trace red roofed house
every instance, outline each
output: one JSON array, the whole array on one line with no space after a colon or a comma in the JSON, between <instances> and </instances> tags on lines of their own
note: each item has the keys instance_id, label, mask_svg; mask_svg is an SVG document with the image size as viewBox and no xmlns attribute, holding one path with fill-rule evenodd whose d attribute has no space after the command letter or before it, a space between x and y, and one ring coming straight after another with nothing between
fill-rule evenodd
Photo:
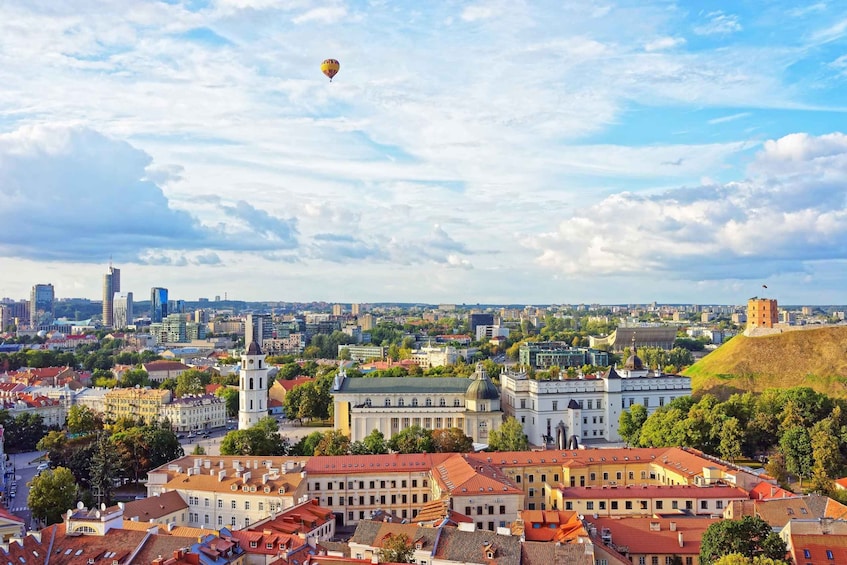
<instances>
[{"instance_id":1,"label":"red roofed house","mask_svg":"<svg viewBox=\"0 0 847 565\"><path fill-rule=\"evenodd\" d=\"M707 528L718 520L706 518L682 517L678 519L658 518L598 518L586 517L586 524L594 541L629 558L633 564L670 563L674 556L679 556L685 565L695 565L699 564L700 541Z\"/></svg>"},{"instance_id":2,"label":"red roofed house","mask_svg":"<svg viewBox=\"0 0 847 565\"><path fill-rule=\"evenodd\" d=\"M817 520L791 519L781 531L780 536L787 544L792 563L815 565L830 565L847 563L847 522L840 520L823 519Z\"/></svg>"},{"instance_id":3,"label":"red roofed house","mask_svg":"<svg viewBox=\"0 0 847 565\"><path fill-rule=\"evenodd\" d=\"M243 530L232 531L232 536L240 542L240 546L249 554L271 556L288 556L290 562L295 553L314 551L316 542L330 540L335 534L335 516L331 510L319 506L317 500L311 500L292 507L273 517L258 522Z\"/></svg>"},{"instance_id":4,"label":"red roofed house","mask_svg":"<svg viewBox=\"0 0 847 565\"><path fill-rule=\"evenodd\" d=\"M797 496L796 494L771 483L763 481L750 490L749 493L750 498L754 500L766 500L778 498L789 498Z\"/></svg>"},{"instance_id":5,"label":"red roofed house","mask_svg":"<svg viewBox=\"0 0 847 565\"><path fill-rule=\"evenodd\" d=\"M519 512L519 522L523 527L523 535L527 541L534 541L568 543L588 535L577 513L572 511L558 511L524 510Z\"/></svg>"},{"instance_id":6,"label":"red roofed house","mask_svg":"<svg viewBox=\"0 0 847 565\"><path fill-rule=\"evenodd\" d=\"M295 387L313 381L315 378L304 376L300 376L290 380L285 380L279 379L275 380L269 391L269 399L277 400L284 406L286 394L291 391Z\"/></svg>"}]
</instances>

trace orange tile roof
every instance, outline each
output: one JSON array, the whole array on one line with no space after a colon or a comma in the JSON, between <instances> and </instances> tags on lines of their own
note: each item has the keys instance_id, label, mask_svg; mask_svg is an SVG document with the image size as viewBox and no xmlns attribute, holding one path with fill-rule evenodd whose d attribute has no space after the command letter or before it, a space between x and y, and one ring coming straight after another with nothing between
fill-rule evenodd
<instances>
[{"instance_id":1,"label":"orange tile roof","mask_svg":"<svg viewBox=\"0 0 847 565\"><path fill-rule=\"evenodd\" d=\"M562 465L566 463L578 462L580 464L590 464L602 462L650 462L668 451L668 448L624 448L608 449L555 450L489 453L485 452L469 454L469 457L503 467L538 465Z\"/></svg>"},{"instance_id":2,"label":"orange tile roof","mask_svg":"<svg viewBox=\"0 0 847 565\"><path fill-rule=\"evenodd\" d=\"M287 391L289 391L295 387L315 380L314 378L305 376L301 376L290 380L277 380L274 382L274 386L278 385L279 386Z\"/></svg>"},{"instance_id":3,"label":"orange tile roof","mask_svg":"<svg viewBox=\"0 0 847 565\"><path fill-rule=\"evenodd\" d=\"M524 510L519 512L519 517L524 521L524 536L527 541L554 541L564 543L570 542L581 536L585 537L587 534L577 512L571 511L556 511Z\"/></svg>"},{"instance_id":4,"label":"orange tile roof","mask_svg":"<svg viewBox=\"0 0 847 565\"><path fill-rule=\"evenodd\" d=\"M847 536L826 534L796 534L790 536L790 546L792 555L796 563L815 565L830 565L847 563ZM831 554L831 559L827 551Z\"/></svg>"},{"instance_id":5,"label":"orange tile roof","mask_svg":"<svg viewBox=\"0 0 847 565\"><path fill-rule=\"evenodd\" d=\"M765 500L777 498L789 498L796 497L796 494L773 484L764 481L757 484L754 488L750 490L749 495L751 499L760 500Z\"/></svg>"},{"instance_id":6,"label":"orange tile roof","mask_svg":"<svg viewBox=\"0 0 847 565\"><path fill-rule=\"evenodd\" d=\"M608 530L611 535L611 542L617 548L626 548L629 555L651 554L666 555L697 555L700 551L700 541L707 528L718 520L709 518L693 518L688 517L679 519L649 518L587 518L586 522L596 528L597 536ZM650 524L659 524L659 530L652 529ZM682 546L678 539L682 536Z\"/></svg>"},{"instance_id":7,"label":"orange tile roof","mask_svg":"<svg viewBox=\"0 0 847 565\"><path fill-rule=\"evenodd\" d=\"M843 489L847 489L847 477L843 477L843 478L836 479L834 482L837 487L841 487Z\"/></svg>"},{"instance_id":8,"label":"orange tile roof","mask_svg":"<svg viewBox=\"0 0 847 565\"><path fill-rule=\"evenodd\" d=\"M158 496L153 496L138 500L130 501L125 504L123 514L125 519L130 518L137 517L139 521L147 522L151 519L155 520L181 510L189 509L189 506L177 491L165 492Z\"/></svg>"},{"instance_id":9,"label":"orange tile roof","mask_svg":"<svg viewBox=\"0 0 847 565\"><path fill-rule=\"evenodd\" d=\"M327 456L311 457L303 469L311 476L326 474L340 474L392 472L428 471L441 462L456 454L395 454L373 455Z\"/></svg>"},{"instance_id":10,"label":"orange tile roof","mask_svg":"<svg viewBox=\"0 0 847 565\"><path fill-rule=\"evenodd\" d=\"M500 496L504 494L519 494L523 493L502 470L492 465L478 461L470 460L463 454L452 454L449 458L437 465L432 474L443 490L455 496L462 496L467 494Z\"/></svg>"}]
</instances>

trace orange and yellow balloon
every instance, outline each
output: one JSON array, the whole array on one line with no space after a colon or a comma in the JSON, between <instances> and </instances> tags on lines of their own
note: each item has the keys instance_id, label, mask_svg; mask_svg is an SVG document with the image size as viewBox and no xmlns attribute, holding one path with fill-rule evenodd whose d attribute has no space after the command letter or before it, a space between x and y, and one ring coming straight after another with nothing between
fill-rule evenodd
<instances>
[{"instance_id":1,"label":"orange and yellow balloon","mask_svg":"<svg viewBox=\"0 0 847 565\"><path fill-rule=\"evenodd\" d=\"M340 64L338 60L332 59L327 59L322 62L321 67L321 72L325 75L332 81L333 77L337 74L340 69Z\"/></svg>"}]
</instances>

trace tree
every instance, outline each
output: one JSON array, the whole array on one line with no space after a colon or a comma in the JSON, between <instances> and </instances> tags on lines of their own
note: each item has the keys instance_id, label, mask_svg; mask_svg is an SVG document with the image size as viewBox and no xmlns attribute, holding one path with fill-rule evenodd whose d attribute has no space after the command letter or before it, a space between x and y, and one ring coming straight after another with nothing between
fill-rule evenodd
<instances>
[{"instance_id":1,"label":"tree","mask_svg":"<svg viewBox=\"0 0 847 565\"><path fill-rule=\"evenodd\" d=\"M350 451L350 439L338 430L332 430L324 432L320 441L314 449L314 456L327 455L347 455Z\"/></svg>"},{"instance_id":2,"label":"tree","mask_svg":"<svg viewBox=\"0 0 847 565\"><path fill-rule=\"evenodd\" d=\"M789 482L784 454L777 452L770 456L765 466L765 472L776 480L779 485L787 485Z\"/></svg>"},{"instance_id":3,"label":"tree","mask_svg":"<svg viewBox=\"0 0 847 565\"><path fill-rule=\"evenodd\" d=\"M252 427L246 430L237 430L227 433L221 442L220 451L221 455L252 455L275 456L287 455L289 451L289 443L279 434L277 421L271 417L265 417Z\"/></svg>"},{"instance_id":4,"label":"tree","mask_svg":"<svg viewBox=\"0 0 847 565\"><path fill-rule=\"evenodd\" d=\"M460 428L453 427L448 429L442 429L434 430L432 434L435 452L442 453L466 453L473 450L473 440L463 432Z\"/></svg>"},{"instance_id":5,"label":"tree","mask_svg":"<svg viewBox=\"0 0 847 565\"><path fill-rule=\"evenodd\" d=\"M126 370L117 381L120 387L131 388L137 386L144 387L149 385L149 377L147 371L141 368Z\"/></svg>"},{"instance_id":6,"label":"tree","mask_svg":"<svg viewBox=\"0 0 847 565\"><path fill-rule=\"evenodd\" d=\"M619 434L629 445L638 446L642 427L649 416L646 409L642 404L633 404L627 411L623 411L619 418Z\"/></svg>"},{"instance_id":7,"label":"tree","mask_svg":"<svg viewBox=\"0 0 847 565\"><path fill-rule=\"evenodd\" d=\"M102 421L98 415L87 406L76 404L69 409L66 421L69 433L74 434L85 434L94 432L102 428Z\"/></svg>"},{"instance_id":8,"label":"tree","mask_svg":"<svg viewBox=\"0 0 847 565\"><path fill-rule=\"evenodd\" d=\"M784 432L780 440L780 449L785 457L787 471L799 477L802 485L802 478L808 478L811 474L813 463L813 454L811 440L807 429L799 426L795 426Z\"/></svg>"},{"instance_id":9,"label":"tree","mask_svg":"<svg viewBox=\"0 0 847 565\"><path fill-rule=\"evenodd\" d=\"M208 374L195 369L189 369L179 374L176 380L176 386L174 390L174 395L178 397L190 394L201 394L205 392L205 387L203 382L204 376L208 376Z\"/></svg>"},{"instance_id":10,"label":"tree","mask_svg":"<svg viewBox=\"0 0 847 565\"><path fill-rule=\"evenodd\" d=\"M352 454L384 454L388 452L387 443L383 434L379 430L375 429L363 439L363 440L351 443L349 447L349 452Z\"/></svg>"},{"instance_id":11,"label":"tree","mask_svg":"<svg viewBox=\"0 0 847 565\"><path fill-rule=\"evenodd\" d=\"M785 561L762 556L758 556L751 558L738 553L735 553L726 555L714 562L714 565L789 565Z\"/></svg>"},{"instance_id":12,"label":"tree","mask_svg":"<svg viewBox=\"0 0 847 565\"><path fill-rule=\"evenodd\" d=\"M394 452L407 454L412 453L430 453L434 451L434 446L432 432L417 425L413 425L392 436L388 442L388 447Z\"/></svg>"},{"instance_id":13,"label":"tree","mask_svg":"<svg viewBox=\"0 0 847 565\"><path fill-rule=\"evenodd\" d=\"M786 551L785 543L767 522L758 517L745 516L740 520L723 520L710 525L701 539L700 563L707 565L712 565L721 557L732 554L739 554L745 557L761 556L774 559L784 558Z\"/></svg>"},{"instance_id":14,"label":"tree","mask_svg":"<svg viewBox=\"0 0 847 565\"><path fill-rule=\"evenodd\" d=\"M315 448L323 438L323 433L316 431L301 439L294 447L293 451L295 455L304 456L310 456L314 455Z\"/></svg>"},{"instance_id":15,"label":"tree","mask_svg":"<svg viewBox=\"0 0 847 565\"><path fill-rule=\"evenodd\" d=\"M411 563L413 558L415 549L410 538L405 533L389 534L382 539L382 546L379 551L379 562L404 563Z\"/></svg>"},{"instance_id":16,"label":"tree","mask_svg":"<svg viewBox=\"0 0 847 565\"><path fill-rule=\"evenodd\" d=\"M113 446L107 436L103 435L98 439L96 449L91 460L90 475L90 483L93 495L97 498L98 503L102 502L108 505L111 503L114 481L119 476L120 462L114 450Z\"/></svg>"},{"instance_id":17,"label":"tree","mask_svg":"<svg viewBox=\"0 0 847 565\"><path fill-rule=\"evenodd\" d=\"M338 357L342 360L346 360L348 361L352 359L350 351L351 350L347 347L343 347L340 351Z\"/></svg>"},{"instance_id":18,"label":"tree","mask_svg":"<svg viewBox=\"0 0 847 565\"><path fill-rule=\"evenodd\" d=\"M195 446L191 453L193 455L205 455L206 453L205 448L201 445L199 443L195 445Z\"/></svg>"},{"instance_id":19,"label":"tree","mask_svg":"<svg viewBox=\"0 0 847 565\"><path fill-rule=\"evenodd\" d=\"M528 449L529 444L528 439L519 421L513 417L508 417L501 425L499 429L491 431L489 435L489 448L495 451L524 451Z\"/></svg>"},{"instance_id":20,"label":"tree","mask_svg":"<svg viewBox=\"0 0 847 565\"><path fill-rule=\"evenodd\" d=\"M239 398L240 394L238 389L227 386L222 386L215 391L215 395L223 399L225 403L227 415L229 417L234 417L238 414L239 408Z\"/></svg>"},{"instance_id":21,"label":"tree","mask_svg":"<svg viewBox=\"0 0 847 565\"><path fill-rule=\"evenodd\" d=\"M61 521L64 512L75 507L77 492L76 479L69 469L62 467L57 467L56 469L44 471L33 479L30 489L27 504L33 515L43 521L48 525Z\"/></svg>"},{"instance_id":22,"label":"tree","mask_svg":"<svg viewBox=\"0 0 847 565\"><path fill-rule=\"evenodd\" d=\"M721 428L719 450L721 457L733 461L742 455L742 445L744 437L743 430L737 418L731 417L724 421Z\"/></svg>"}]
</instances>

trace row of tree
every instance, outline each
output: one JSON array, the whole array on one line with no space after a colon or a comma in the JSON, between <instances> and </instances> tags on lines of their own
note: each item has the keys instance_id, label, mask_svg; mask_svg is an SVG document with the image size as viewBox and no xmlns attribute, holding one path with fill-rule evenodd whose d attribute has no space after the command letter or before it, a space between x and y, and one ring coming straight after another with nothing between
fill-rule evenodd
<instances>
[{"instance_id":1,"label":"row of tree","mask_svg":"<svg viewBox=\"0 0 847 565\"><path fill-rule=\"evenodd\" d=\"M723 402L708 394L697 400L690 397L680 397L648 416L644 406L634 405L620 415L619 432L628 444L642 446L688 446L731 460L746 457L770 456L767 471L785 485L789 473L800 479L813 479L812 489L830 494L833 490L832 479L847 471L844 464L847 459L847 400L832 398L807 387L797 387L788 389L771 389L757 395L751 393L735 394Z\"/></svg>"}]
</instances>

